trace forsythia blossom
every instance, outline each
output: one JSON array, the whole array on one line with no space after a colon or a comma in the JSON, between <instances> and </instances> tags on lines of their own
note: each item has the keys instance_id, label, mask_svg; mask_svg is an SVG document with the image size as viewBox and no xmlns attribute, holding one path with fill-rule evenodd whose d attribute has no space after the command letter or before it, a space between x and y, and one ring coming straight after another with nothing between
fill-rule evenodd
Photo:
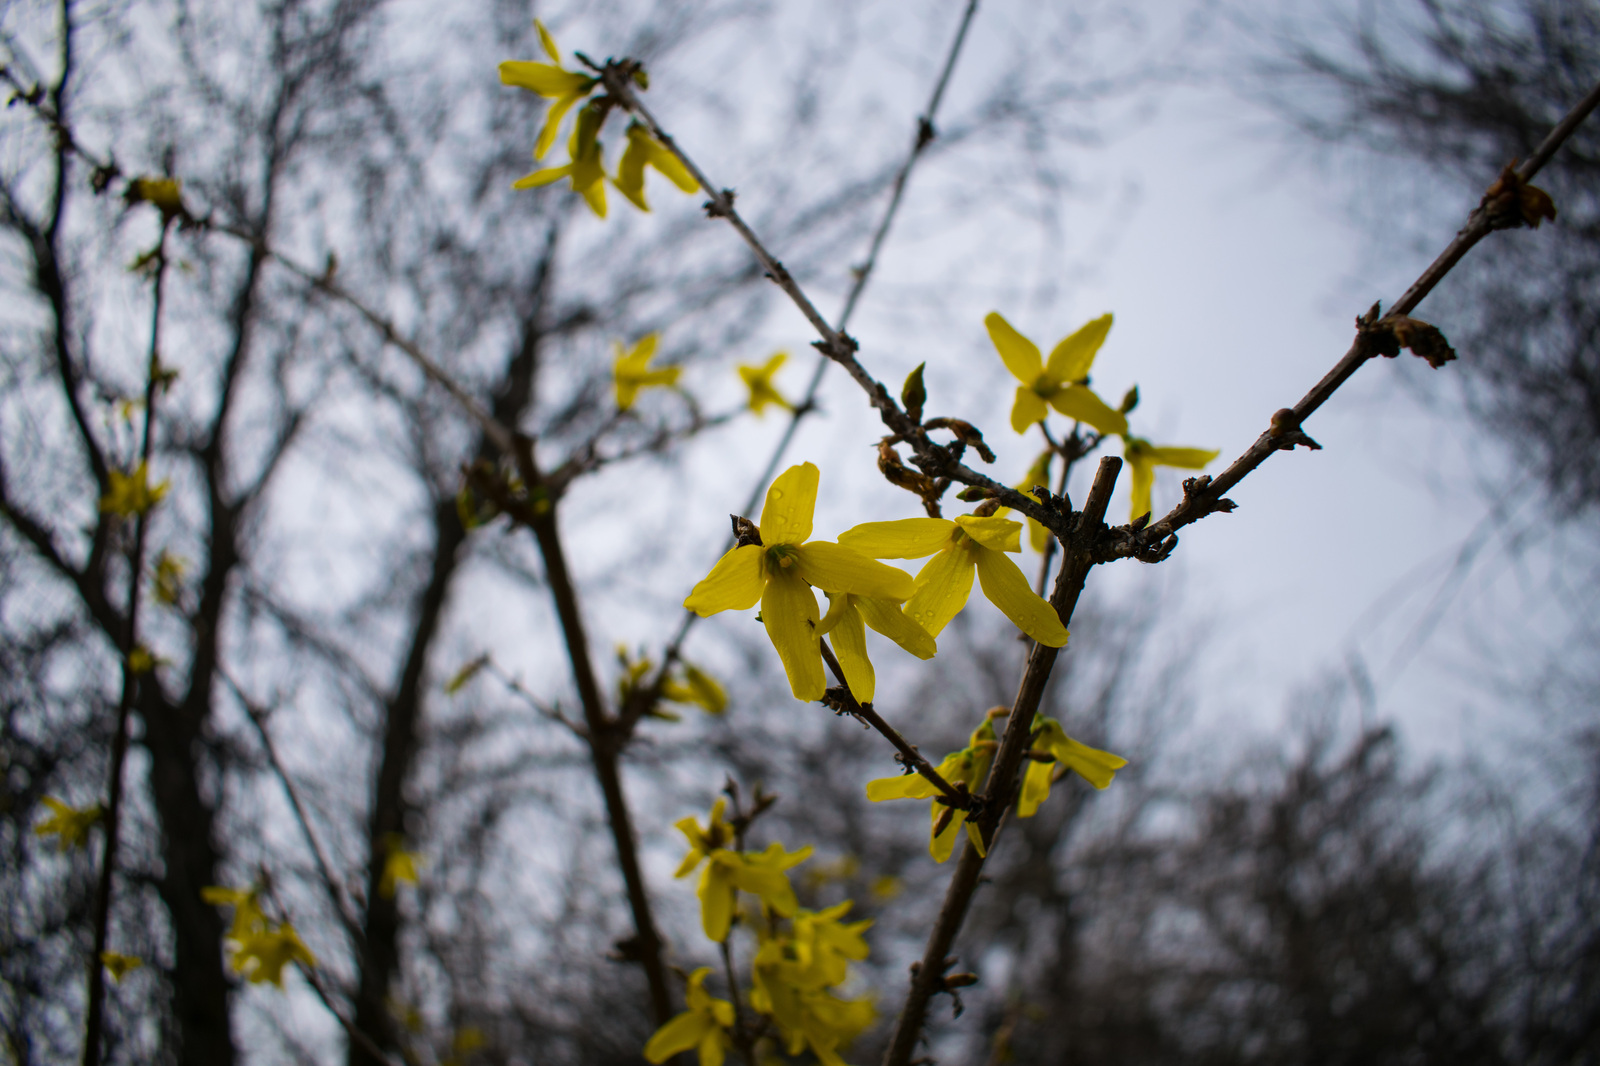
<instances>
[{"instance_id":1,"label":"forsythia blossom","mask_svg":"<svg viewBox=\"0 0 1600 1066\"><path fill-rule=\"evenodd\" d=\"M1106 435L1126 435L1129 429L1125 415L1109 406L1084 383L1112 324L1112 315L1106 314L1087 324L1057 344L1046 363L1037 345L1016 331L998 312L991 312L984 321L1002 361L1019 381L1011 416L1012 428L1020 433L1047 417L1047 404L1066 416L1085 423Z\"/></svg>"},{"instance_id":2,"label":"forsythia blossom","mask_svg":"<svg viewBox=\"0 0 1600 1066\"><path fill-rule=\"evenodd\" d=\"M714 998L704 990L705 979L711 972L711 967L700 967L690 975L686 995L687 1009L667 1022L650 1039L643 1050L644 1058L659 1065L675 1054L692 1049L697 1050L700 1066L722 1066L730 1042L727 1031L735 1023L734 1007L728 1001Z\"/></svg>"},{"instance_id":3,"label":"forsythia blossom","mask_svg":"<svg viewBox=\"0 0 1600 1066\"><path fill-rule=\"evenodd\" d=\"M681 373L681 367L673 366L649 369L648 365L656 350L659 338L658 333L650 333L639 340L632 349L625 352L620 343L615 344L614 378L616 402L619 412L631 409L639 389L649 387L665 387L675 385Z\"/></svg>"},{"instance_id":4,"label":"forsythia blossom","mask_svg":"<svg viewBox=\"0 0 1600 1066\"><path fill-rule=\"evenodd\" d=\"M105 950L101 955L102 963L114 982L119 982L127 973L144 966L141 958Z\"/></svg>"},{"instance_id":5,"label":"forsythia blossom","mask_svg":"<svg viewBox=\"0 0 1600 1066\"><path fill-rule=\"evenodd\" d=\"M233 889L217 886L202 888L201 898L208 904L233 907L234 915L227 937L233 948L230 963L234 970L252 983L270 982L282 987L282 970L292 962L314 969L318 962L289 922L275 923L267 919L260 906L259 894L256 889Z\"/></svg>"},{"instance_id":6,"label":"forsythia blossom","mask_svg":"<svg viewBox=\"0 0 1600 1066\"><path fill-rule=\"evenodd\" d=\"M935 638L969 600L975 570L986 597L1026 634L1047 646L1059 647L1067 643L1068 633L1054 608L1035 593L1020 570L1005 554L1020 552L1020 523L1005 518L962 515L955 519L917 518L861 524L840 535L839 544L874 558L913 559L933 555L918 574L904 613Z\"/></svg>"},{"instance_id":7,"label":"forsythia blossom","mask_svg":"<svg viewBox=\"0 0 1600 1066\"><path fill-rule=\"evenodd\" d=\"M171 484L164 480L151 487L148 481L147 463L142 461L127 473L113 469L108 471L109 486L107 493L99 501L99 511L126 518L147 513L163 499Z\"/></svg>"},{"instance_id":8,"label":"forsythia blossom","mask_svg":"<svg viewBox=\"0 0 1600 1066\"><path fill-rule=\"evenodd\" d=\"M770 486L761 516L758 543L744 543L729 550L684 601L684 607L704 617L726 610L746 610L760 602L762 622L783 663L795 698L808 701L821 699L826 689L820 650L820 615L813 587L837 594L852 593L866 598L899 602L912 595L912 579L904 572L875 561L852 548L825 541L809 540L820 474L815 464L805 463L786 470Z\"/></svg>"},{"instance_id":9,"label":"forsythia blossom","mask_svg":"<svg viewBox=\"0 0 1600 1066\"><path fill-rule=\"evenodd\" d=\"M1130 521L1151 512L1151 492L1155 466L1165 466L1183 469L1200 470L1217 457L1220 451L1188 447L1156 446L1141 438L1129 437L1126 442L1124 456L1130 467L1132 499Z\"/></svg>"},{"instance_id":10,"label":"forsythia blossom","mask_svg":"<svg viewBox=\"0 0 1600 1066\"><path fill-rule=\"evenodd\" d=\"M98 804L83 808L75 808L51 796L44 796L41 801L52 811L52 815L34 827L35 834L41 836L53 835L57 837L58 850L65 851L69 848L86 847L89 831L101 818L104 812Z\"/></svg>"},{"instance_id":11,"label":"forsythia blossom","mask_svg":"<svg viewBox=\"0 0 1600 1066\"><path fill-rule=\"evenodd\" d=\"M705 859L698 895L701 901L703 930L708 938L717 942L725 941L731 928L738 889L757 896L767 910L780 916L792 916L798 905L786 871L809 857L812 851L810 845L790 853L775 841L763 852L733 852L734 833L723 817L726 801L719 798L713 808L709 827L702 830L694 817L685 818L674 824L689 839L690 849L674 876L678 878L686 877Z\"/></svg>"},{"instance_id":12,"label":"forsythia blossom","mask_svg":"<svg viewBox=\"0 0 1600 1066\"><path fill-rule=\"evenodd\" d=\"M1126 760L1114 754L1089 747L1066 735L1059 722L1037 714L1033 724L1033 747L1018 803L1018 817L1031 817L1049 794L1052 782L1069 769L1098 789L1103 790L1110 785L1117 770L1127 765Z\"/></svg>"},{"instance_id":13,"label":"forsythia blossom","mask_svg":"<svg viewBox=\"0 0 1600 1066\"><path fill-rule=\"evenodd\" d=\"M742 364L737 369L749 392L748 406L751 411L759 416L764 414L766 407L774 405L793 412L795 406L777 390L772 380L787 360L787 352L774 353L763 365Z\"/></svg>"},{"instance_id":14,"label":"forsythia blossom","mask_svg":"<svg viewBox=\"0 0 1600 1066\"><path fill-rule=\"evenodd\" d=\"M866 795L871 802L880 802L895 799L934 799L931 809L930 853L936 862L943 863L952 853L959 827L964 825L969 839L982 855L985 851L985 845L977 826L967 822L967 813L939 802L940 790L931 781L916 772L873 780L866 785ZM960 751L949 754L936 768L939 775L953 786L965 785L972 792L979 790L988 774L998 744L993 724L993 719L1007 713L1004 708L995 708L969 737L969 745Z\"/></svg>"}]
</instances>

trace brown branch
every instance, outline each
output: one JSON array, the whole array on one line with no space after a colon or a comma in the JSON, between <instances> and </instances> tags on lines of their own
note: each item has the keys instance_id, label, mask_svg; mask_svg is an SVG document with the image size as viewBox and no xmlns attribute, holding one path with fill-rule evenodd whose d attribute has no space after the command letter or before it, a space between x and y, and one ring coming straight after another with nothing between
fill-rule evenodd
<instances>
[{"instance_id":1,"label":"brown branch","mask_svg":"<svg viewBox=\"0 0 1600 1066\"><path fill-rule=\"evenodd\" d=\"M820 644L822 657L840 684L838 690L842 698L839 705L840 712L852 715L879 732L896 748L904 765L922 776L936 787L951 807L960 810L968 810L972 805L972 797L964 790L951 785L921 753L916 746L911 744L876 712L872 705L859 703L851 692L840 665L828 641L824 638Z\"/></svg>"},{"instance_id":2,"label":"brown branch","mask_svg":"<svg viewBox=\"0 0 1600 1066\"><path fill-rule=\"evenodd\" d=\"M1385 319L1410 314L1476 244L1496 229L1515 227L1519 222L1507 222L1488 193L1446 248L1390 308L1387 316L1379 319L1377 305L1358 321L1358 334L1345 356L1291 409L1290 430L1298 430L1363 364L1378 354L1373 335ZM1223 496L1275 452L1286 449L1282 425L1267 430L1220 475L1187 480L1183 501L1163 518L1139 530L1123 527L1116 529L1097 554L1098 561L1130 557L1159 562L1176 545L1175 531L1219 510L1232 510ZM1550 132L1532 156L1510 172L1518 183L1526 184L1549 161L1567 138L1600 104L1600 84L1596 85Z\"/></svg>"},{"instance_id":3,"label":"brown branch","mask_svg":"<svg viewBox=\"0 0 1600 1066\"><path fill-rule=\"evenodd\" d=\"M931 996L944 989L944 974L951 961L949 952L962 925L986 860L969 842L965 843L921 962L914 966L911 985L883 1061L885 1066L907 1066L921 1034ZM991 852L1003 819L1015 798L1015 778L1027 751L1033 720L1060 649L1034 643L982 796L983 803L976 820ZM1102 457L1084 511L1075 516L1073 536L1063 545L1064 558L1050 601L1064 624L1069 624L1089 569L1096 563L1090 550L1103 528L1103 518L1123 461L1116 456Z\"/></svg>"}]
</instances>

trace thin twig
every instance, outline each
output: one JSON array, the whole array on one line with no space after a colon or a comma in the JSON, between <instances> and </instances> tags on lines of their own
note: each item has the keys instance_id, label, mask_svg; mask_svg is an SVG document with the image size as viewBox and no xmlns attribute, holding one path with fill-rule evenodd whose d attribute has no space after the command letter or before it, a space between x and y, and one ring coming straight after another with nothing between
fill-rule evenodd
<instances>
[{"instance_id":1,"label":"thin twig","mask_svg":"<svg viewBox=\"0 0 1600 1066\"><path fill-rule=\"evenodd\" d=\"M108 948L110 910L114 891L124 773L129 737L129 719L142 682L132 663L132 654L138 646L138 621L148 523L148 507L135 515L133 544L130 551L125 627L119 647L122 669L122 686L112 743L103 844L95 904L83 1057L84 1066L98 1066L101 1056L105 985L103 956ZM166 245L171 226L171 217L164 216L154 255L155 265L142 439L138 469L148 484L159 376L160 327L167 265ZM102 520L119 521L121 516L108 513ZM144 665L154 672L154 660Z\"/></svg>"},{"instance_id":2,"label":"thin twig","mask_svg":"<svg viewBox=\"0 0 1600 1066\"><path fill-rule=\"evenodd\" d=\"M926 758L880 715L871 705L858 702L850 690L839 662L828 641L824 638L820 643L822 658L838 681L844 696L843 711L863 721L889 740L899 753L902 762L935 786L953 808L966 811L972 804L971 796L951 785Z\"/></svg>"}]
</instances>

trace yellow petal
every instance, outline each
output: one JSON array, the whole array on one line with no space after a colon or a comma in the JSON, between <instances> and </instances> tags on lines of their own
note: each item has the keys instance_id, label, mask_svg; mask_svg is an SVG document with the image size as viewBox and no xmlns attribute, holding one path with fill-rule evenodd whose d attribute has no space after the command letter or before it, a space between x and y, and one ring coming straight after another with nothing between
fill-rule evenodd
<instances>
[{"instance_id":1,"label":"yellow petal","mask_svg":"<svg viewBox=\"0 0 1600 1066\"><path fill-rule=\"evenodd\" d=\"M1071 769L1097 789L1104 789L1112 783L1115 772L1127 765L1126 759L1111 753L1087 746L1066 735L1053 720L1048 720L1047 732L1041 740L1046 741L1049 749L1061 763ZM1048 725L1055 725L1054 730L1049 729Z\"/></svg>"},{"instance_id":2,"label":"yellow petal","mask_svg":"<svg viewBox=\"0 0 1600 1066\"><path fill-rule=\"evenodd\" d=\"M1020 334L997 312L990 312L985 319L985 324L992 341L1006 367L1025 385L1031 386L1043 371L1042 357L1037 345Z\"/></svg>"},{"instance_id":3,"label":"yellow petal","mask_svg":"<svg viewBox=\"0 0 1600 1066\"><path fill-rule=\"evenodd\" d=\"M839 544L874 559L914 559L931 555L948 546L956 529L955 523L945 519L927 518L911 518L897 521L864 523L842 533L837 540Z\"/></svg>"},{"instance_id":4,"label":"yellow petal","mask_svg":"<svg viewBox=\"0 0 1600 1066\"><path fill-rule=\"evenodd\" d=\"M649 210L644 194L644 168L649 156L647 144L635 135L635 131L643 127L631 126L628 132L628 143L619 161L616 175L613 180L614 186L643 211Z\"/></svg>"},{"instance_id":5,"label":"yellow petal","mask_svg":"<svg viewBox=\"0 0 1600 1066\"><path fill-rule=\"evenodd\" d=\"M839 623L852 608L849 595L845 593L826 592L830 606L819 623L817 631L819 637L827 636Z\"/></svg>"},{"instance_id":6,"label":"yellow petal","mask_svg":"<svg viewBox=\"0 0 1600 1066\"><path fill-rule=\"evenodd\" d=\"M763 569L763 549L756 545L743 545L730 550L721 557L709 574L696 585L684 602L684 607L703 617L726 610L747 610L761 599L764 584Z\"/></svg>"},{"instance_id":7,"label":"yellow petal","mask_svg":"<svg viewBox=\"0 0 1600 1066\"><path fill-rule=\"evenodd\" d=\"M699 186L693 175L671 151L651 138L649 142L649 163L685 193L692 193L698 190Z\"/></svg>"},{"instance_id":8,"label":"yellow petal","mask_svg":"<svg viewBox=\"0 0 1600 1066\"><path fill-rule=\"evenodd\" d=\"M800 547L796 554L796 566L801 576L815 587L834 592L845 592L898 602L909 598L912 592L912 577L905 572L876 561L859 551L842 545L824 541L809 541Z\"/></svg>"},{"instance_id":9,"label":"yellow petal","mask_svg":"<svg viewBox=\"0 0 1600 1066\"><path fill-rule=\"evenodd\" d=\"M866 784L866 794L869 801L879 802L897 799L926 799L938 794L938 788L920 774L912 773L893 777L874 779Z\"/></svg>"},{"instance_id":10,"label":"yellow petal","mask_svg":"<svg viewBox=\"0 0 1600 1066\"><path fill-rule=\"evenodd\" d=\"M1044 399L1029 386L1024 385L1017 388L1013 407L1010 418L1013 430L1018 433L1025 433L1030 426L1044 420L1048 413L1048 408Z\"/></svg>"},{"instance_id":11,"label":"yellow petal","mask_svg":"<svg viewBox=\"0 0 1600 1066\"><path fill-rule=\"evenodd\" d=\"M499 73L503 84L524 88L546 97L557 97L595 84L596 79L580 73L565 70L557 66L527 61L503 61L499 66Z\"/></svg>"},{"instance_id":12,"label":"yellow petal","mask_svg":"<svg viewBox=\"0 0 1600 1066\"><path fill-rule=\"evenodd\" d=\"M572 163L558 167L544 169L536 171L524 176L513 183L512 189L519 190L549 185L571 174L573 170Z\"/></svg>"},{"instance_id":13,"label":"yellow petal","mask_svg":"<svg viewBox=\"0 0 1600 1066\"><path fill-rule=\"evenodd\" d=\"M540 19L535 18L534 22L543 48L551 60L558 65L561 61L561 56L553 38Z\"/></svg>"},{"instance_id":14,"label":"yellow petal","mask_svg":"<svg viewBox=\"0 0 1600 1066\"><path fill-rule=\"evenodd\" d=\"M973 542L964 538L961 543L952 546L934 556L922 569L916 578L914 591L905 608L905 614L935 638L965 605L970 595L974 574Z\"/></svg>"},{"instance_id":15,"label":"yellow petal","mask_svg":"<svg viewBox=\"0 0 1600 1066\"><path fill-rule=\"evenodd\" d=\"M557 137L562 120L570 109L587 95L591 87L587 85L559 96L547 111L545 122L537 138L533 153L536 160L541 159L546 155Z\"/></svg>"},{"instance_id":16,"label":"yellow petal","mask_svg":"<svg viewBox=\"0 0 1600 1066\"><path fill-rule=\"evenodd\" d=\"M1020 552L1020 535L1021 525L1017 521L997 516L960 515L954 520L972 539L987 548L997 551L1016 553Z\"/></svg>"},{"instance_id":17,"label":"yellow petal","mask_svg":"<svg viewBox=\"0 0 1600 1066\"><path fill-rule=\"evenodd\" d=\"M966 817L965 812L957 811L942 833L935 835L930 834L930 853L936 863L943 863L950 858L962 824ZM933 804L933 811L936 818L942 808L940 804Z\"/></svg>"},{"instance_id":18,"label":"yellow petal","mask_svg":"<svg viewBox=\"0 0 1600 1066\"><path fill-rule=\"evenodd\" d=\"M1017 565L1004 554L980 547L974 551L978 573L985 596L1007 616L1016 626L1035 640L1050 647L1061 647L1067 643L1068 632L1053 607L1034 592Z\"/></svg>"},{"instance_id":19,"label":"yellow petal","mask_svg":"<svg viewBox=\"0 0 1600 1066\"><path fill-rule=\"evenodd\" d=\"M690 1010L679 1014L660 1027L645 1045L643 1055L651 1063L662 1064L674 1055L695 1048L702 1040L713 1023L704 1015Z\"/></svg>"},{"instance_id":20,"label":"yellow petal","mask_svg":"<svg viewBox=\"0 0 1600 1066\"><path fill-rule=\"evenodd\" d=\"M871 703L875 693L875 673L867 653L864 622L858 609L851 608L846 610L833 631L830 640L852 695L860 703Z\"/></svg>"},{"instance_id":21,"label":"yellow petal","mask_svg":"<svg viewBox=\"0 0 1600 1066\"><path fill-rule=\"evenodd\" d=\"M1147 453L1154 464L1185 469L1202 469L1220 454L1219 450L1183 447L1161 446L1148 448Z\"/></svg>"},{"instance_id":22,"label":"yellow petal","mask_svg":"<svg viewBox=\"0 0 1600 1066\"><path fill-rule=\"evenodd\" d=\"M719 851L712 854L700 882L698 893L702 907L702 924L705 935L714 942L723 942L729 933L735 901L735 892L727 866L722 860L731 853Z\"/></svg>"},{"instance_id":23,"label":"yellow petal","mask_svg":"<svg viewBox=\"0 0 1600 1066\"><path fill-rule=\"evenodd\" d=\"M1151 493L1153 481L1153 464L1144 450L1135 448L1131 446L1125 453L1130 469L1131 502L1130 521L1137 520L1140 516L1151 513Z\"/></svg>"},{"instance_id":24,"label":"yellow petal","mask_svg":"<svg viewBox=\"0 0 1600 1066\"><path fill-rule=\"evenodd\" d=\"M768 635L782 661L795 698L806 701L820 700L826 688L816 627L820 619L814 592L797 574L773 569L761 598L761 615Z\"/></svg>"},{"instance_id":25,"label":"yellow petal","mask_svg":"<svg viewBox=\"0 0 1600 1066\"><path fill-rule=\"evenodd\" d=\"M854 601L866 625L892 640L906 651L923 660L932 658L936 652L936 644L933 637L923 628L904 614L902 608L893 601L862 597Z\"/></svg>"},{"instance_id":26,"label":"yellow petal","mask_svg":"<svg viewBox=\"0 0 1600 1066\"><path fill-rule=\"evenodd\" d=\"M769 547L776 545L799 545L808 540L812 530L812 520L820 477L818 469L813 463L807 462L790 468L776 478L767 493L760 521L760 532L763 543Z\"/></svg>"},{"instance_id":27,"label":"yellow petal","mask_svg":"<svg viewBox=\"0 0 1600 1066\"><path fill-rule=\"evenodd\" d=\"M986 848L979 827L968 819L965 823L966 833L970 841L981 857L986 857Z\"/></svg>"},{"instance_id":28,"label":"yellow petal","mask_svg":"<svg viewBox=\"0 0 1600 1066\"><path fill-rule=\"evenodd\" d=\"M1081 385L1070 385L1060 389L1051 398L1050 403L1063 415L1089 425L1103 435L1127 436L1128 432L1128 423L1125 415L1107 405L1088 387Z\"/></svg>"},{"instance_id":29,"label":"yellow petal","mask_svg":"<svg viewBox=\"0 0 1600 1066\"><path fill-rule=\"evenodd\" d=\"M1113 321L1113 316L1108 313L1089 322L1059 343L1050 354L1045 372L1050 379L1058 383L1070 383L1080 381L1088 376L1097 352L1103 344Z\"/></svg>"},{"instance_id":30,"label":"yellow petal","mask_svg":"<svg viewBox=\"0 0 1600 1066\"><path fill-rule=\"evenodd\" d=\"M1048 798L1055 764L1051 762L1030 761L1024 775L1017 811L1019 817L1024 818L1032 817L1041 803Z\"/></svg>"}]
</instances>

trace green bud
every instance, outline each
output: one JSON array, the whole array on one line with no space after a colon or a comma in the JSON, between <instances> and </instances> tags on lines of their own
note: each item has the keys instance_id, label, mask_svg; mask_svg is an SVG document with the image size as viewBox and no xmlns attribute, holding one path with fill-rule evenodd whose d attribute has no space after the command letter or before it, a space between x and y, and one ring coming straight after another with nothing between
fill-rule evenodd
<instances>
[{"instance_id":1,"label":"green bud","mask_svg":"<svg viewBox=\"0 0 1600 1066\"><path fill-rule=\"evenodd\" d=\"M916 422L921 423L926 396L923 374L926 363L922 363L909 374L905 381L901 395L902 403L909 417Z\"/></svg>"},{"instance_id":2,"label":"green bud","mask_svg":"<svg viewBox=\"0 0 1600 1066\"><path fill-rule=\"evenodd\" d=\"M1139 393L1137 385L1131 387L1125 394L1119 407L1119 412L1125 415L1133 411L1136 407L1139 401Z\"/></svg>"}]
</instances>

